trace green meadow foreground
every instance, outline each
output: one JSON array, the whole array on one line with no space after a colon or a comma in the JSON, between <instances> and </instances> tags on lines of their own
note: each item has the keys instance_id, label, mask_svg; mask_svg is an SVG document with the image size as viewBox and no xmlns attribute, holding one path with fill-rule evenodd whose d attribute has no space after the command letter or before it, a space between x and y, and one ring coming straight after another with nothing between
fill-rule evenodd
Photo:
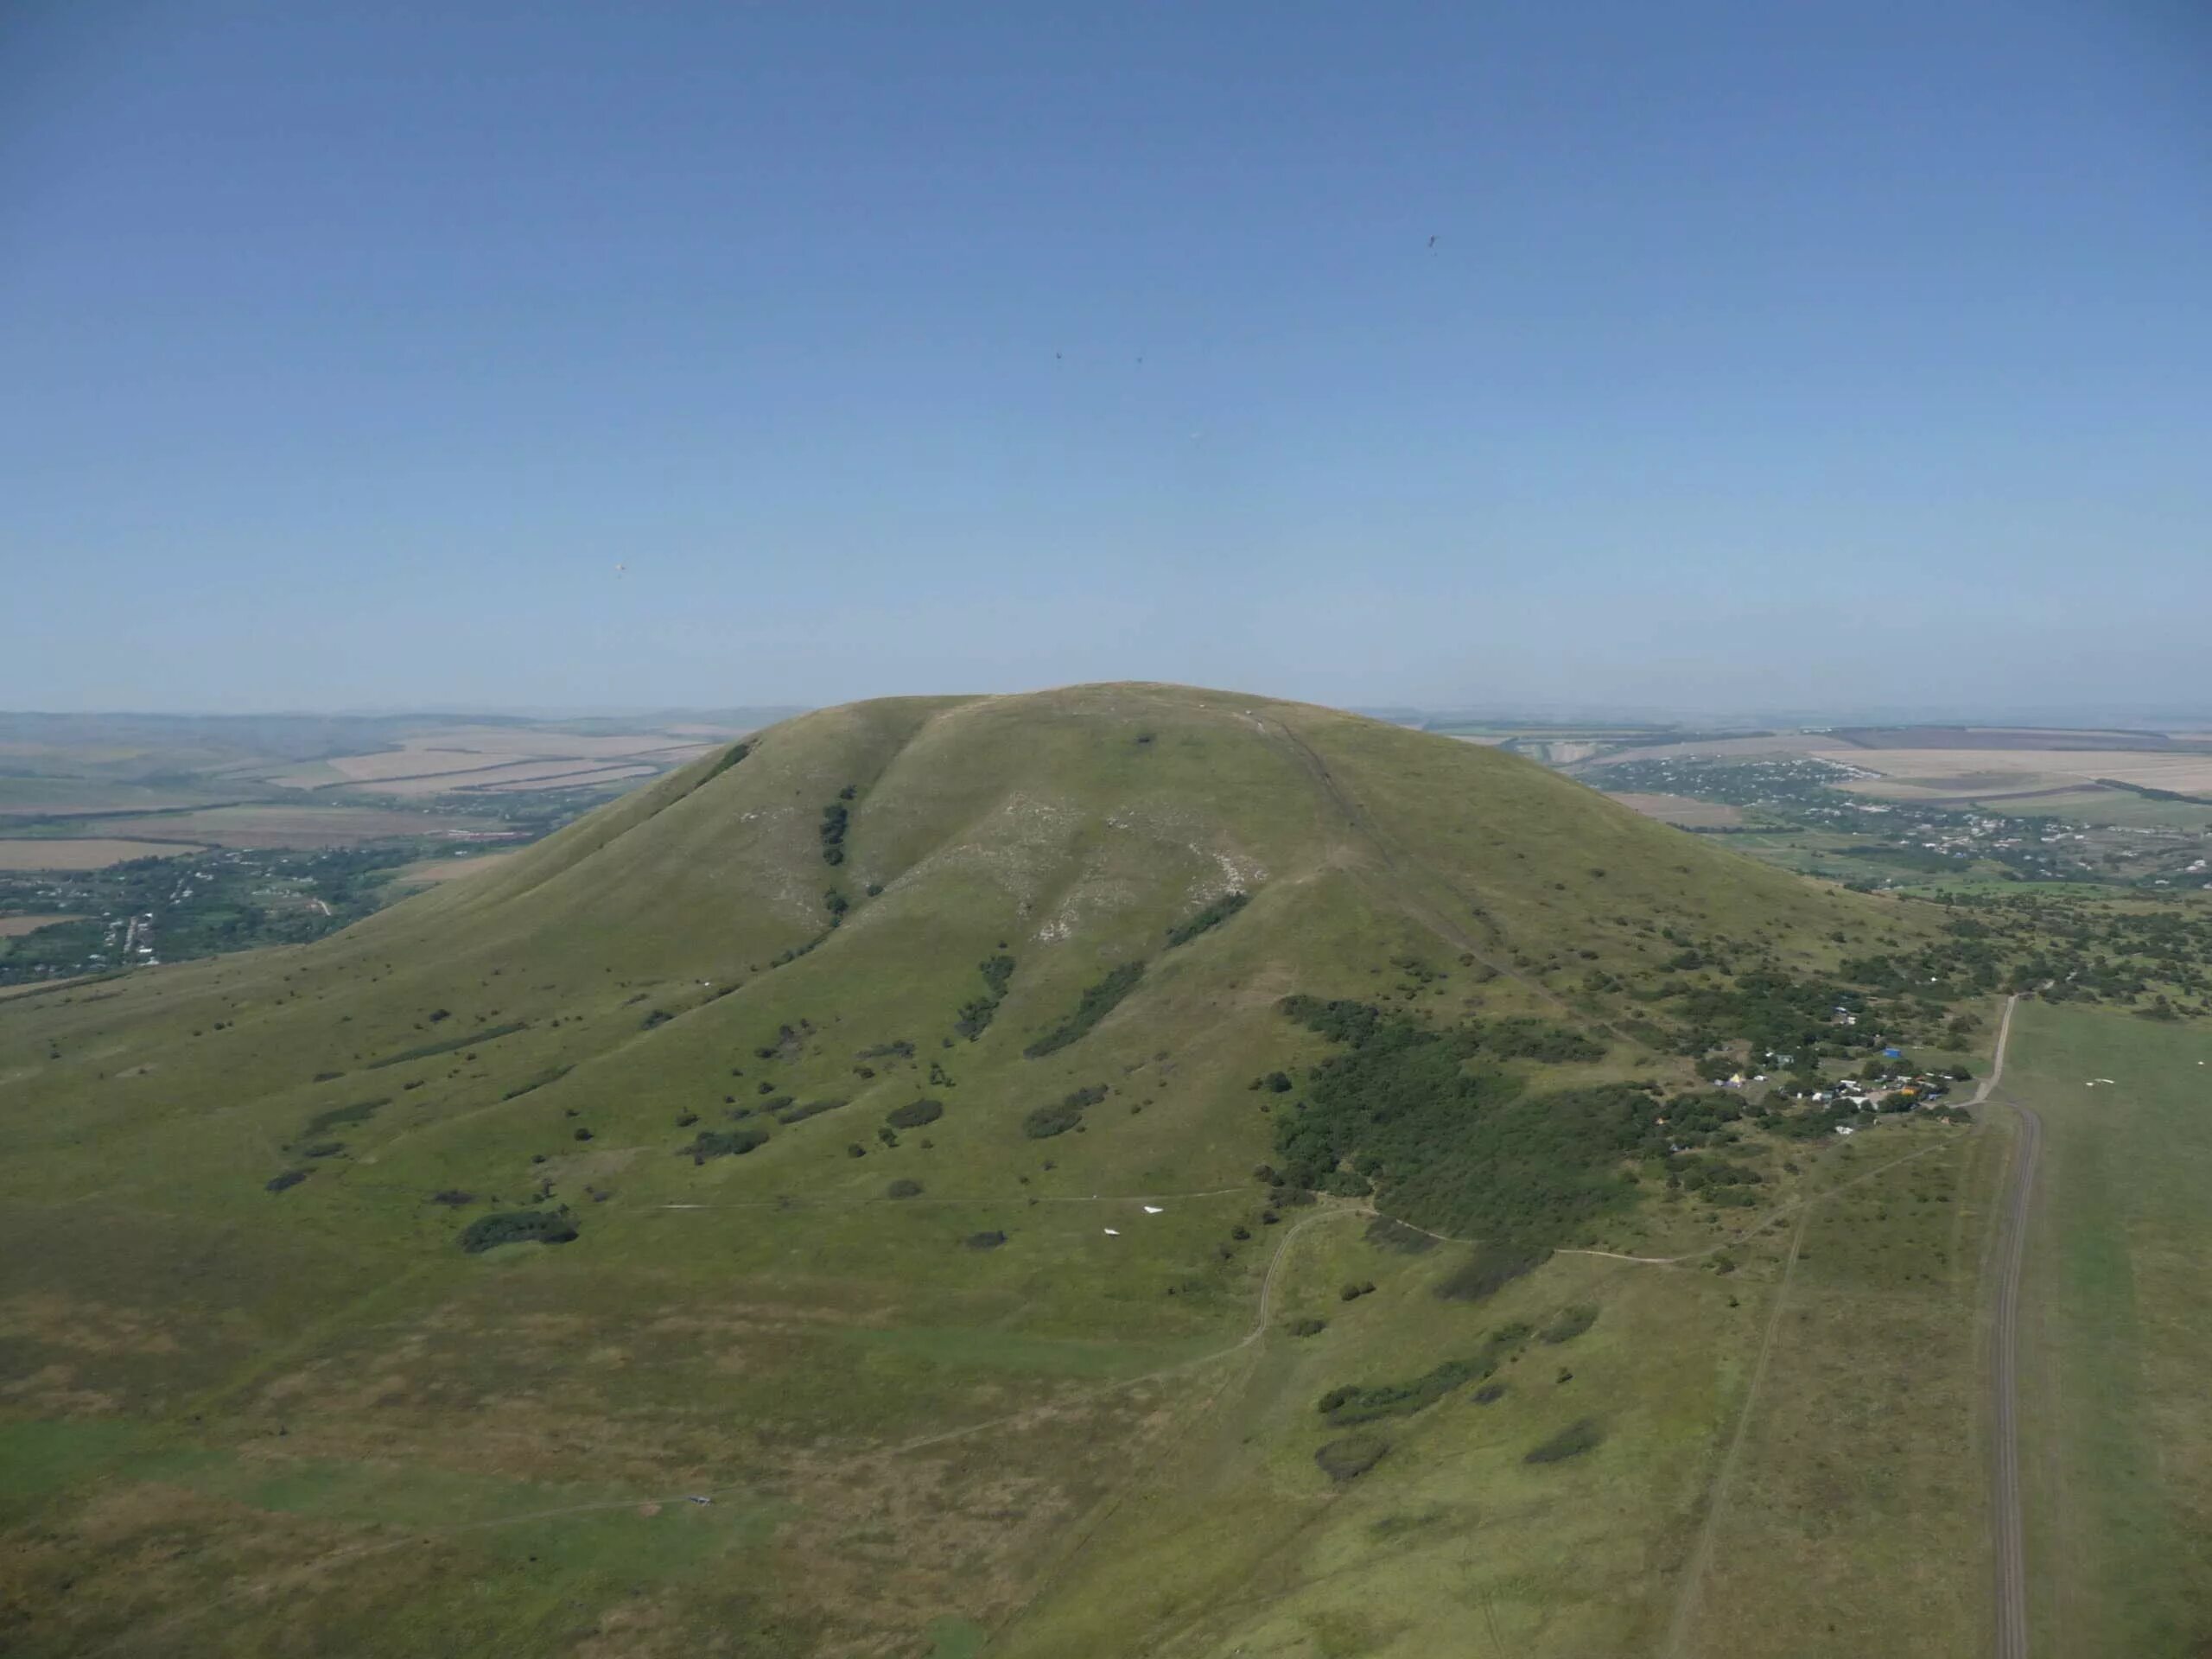
<instances>
[{"instance_id":1,"label":"green meadow foreground","mask_svg":"<svg viewBox=\"0 0 2212 1659\"><path fill-rule=\"evenodd\" d=\"M1939 1065L1987 1063L2000 970L1931 907L1819 888L1655 823L1516 757L1296 704L1154 686L1109 686L1020 698L898 700L804 715L670 775L508 860L319 942L43 990L0 1007L0 1647L23 1655L317 1654L500 1653L957 1656L1974 1653L1989 1604L1979 1278L2004 1142L1951 1113L1802 1105L1712 1084L1732 1071L1882 1072L1885 1040Z\"/></svg>"},{"instance_id":2,"label":"green meadow foreground","mask_svg":"<svg viewBox=\"0 0 2212 1659\"><path fill-rule=\"evenodd\" d=\"M2200 1655L2212 1638L2212 1035L2201 1026L2159 1026L2103 1013L2037 1008L2016 1033L2006 1092L2038 1112L2044 1128L2037 1226L2031 1230L2024 1326L2023 1456L2033 1635L2039 1654Z\"/></svg>"}]
</instances>

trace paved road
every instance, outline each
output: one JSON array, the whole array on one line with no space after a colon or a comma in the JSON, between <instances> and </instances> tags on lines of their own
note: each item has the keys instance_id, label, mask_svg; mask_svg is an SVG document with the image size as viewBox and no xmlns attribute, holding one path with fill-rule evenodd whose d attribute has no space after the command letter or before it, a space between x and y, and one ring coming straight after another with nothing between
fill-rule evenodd
<instances>
[{"instance_id":1,"label":"paved road","mask_svg":"<svg viewBox=\"0 0 2212 1659\"><path fill-rule=\"evenodd\" d=\"M2033 1109L2013 1103L2019 1127L2000 1218L1996 1258L1995 1304L1992 1338L1993 1524L1995 1548L1996 1659L2027 1659L2030 1652L2018 1427L2018 1300L2024 1262L2024 1247L2043 1127ZM2016 997L2008 1001L1992 1077L1980 1095L1986 1099L1999 1082Z\"/></svg>"}]
</instances>

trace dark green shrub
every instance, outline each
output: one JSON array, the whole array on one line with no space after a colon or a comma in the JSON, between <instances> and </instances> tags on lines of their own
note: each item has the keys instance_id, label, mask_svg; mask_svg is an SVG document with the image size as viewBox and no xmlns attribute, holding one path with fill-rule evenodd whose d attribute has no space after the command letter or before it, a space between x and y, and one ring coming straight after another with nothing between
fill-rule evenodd
<instances>
[{"instance_id":1,"label":"dark green shrub","mask_svg":"<svg viewBox=\"0 0 2212 1659\"><path fill-rule=\"evenodd\" d=\"M302 1127L302 1136L311 1140L334 1128L366 1122L384 1105L390 1103L391 1097L378 1097L323 1111L309 1118Z\"/></svg>"},{"instance_id":2,"label":"dark green shrub","mask_svg":"<svg viewBox=\"0 0 2212 1659\"><path fill-rule=\"evenodd\" d=\"M1344 1482L1365 1474L1379 1463L1389 1450L1389 1443L1380 1436L1370 1433L1345 1436L1323 1445L1315 1453L1316 1463L1333 1482Z\"/></svg>"},{"instance_id":3,"label":"dark green shrub","mask_svg":"<svg viewBox=\"0 0 2212 1659\"><path fill-rule=\"evenodd\" d=\"M823 856L826 863L834 866L841 865L844 860L843 842L849 828L849 815L848 808L841 800L823 807L818 832Z\"/></svg>"},{"instance_id":4,"label":"dark green shrub","mask_svg":"<svg viewBox=\"0 0 2212 1659\"><path fill-rule=\"evenodd\" d=\"M593 1132L588 1128L580 1126L574 1130L573 1138L579 1142L590 1141L594 1137Z\"/></svg>"},{"instance_id":5,"label":"dark green shrub","mask_svg":"<svg viewBox=\"0 0 2212 1659\"><path fill-rule=\"evenodd\" d=\"M963 1242L968 1249L980 1250L993 1249L1003 1245L1007 1239L1007 1234L999 1230L976 1232L967 1236Z\"/></svg>"},{"instance_id":6,"label":"dark green shrub","mask_svg":"<svg viewBox=\"0 0 2212 1659\"><path fill-rule=\"evenodd\" d=\"M1319 1334L1327 1327L1327 1321L1316 1318L1302 1318L1292 1322L1288 1327L1291 1335L1299 1338L1305 1338Z\"/></svg>"},{"instance_id":7,"label":"dark green shrub","mask_svg":"<svg viewBox=\"0 0 2212 1659\"><path fill-rule=\"evenodd\" d=\"M1585 1419L1568 1426L1525 1454L1523 1459L1525 1464L1540 1465L1562 1461L1582 1454L1599 1445L1604 1438L1602 1427L1595 1420Z\"/></svg>"},{"instance_id":8,"label":"dark green shrub","mask_svg":"<svg viewBox=\"0 0 2212 1659\"><path fill-rule=\"evenodd\" d=\"M1600 1312L1595 1305L1573 1305L1561 1310L1540 1332L1541 1341L1553 1344L1563 1344L1584 1333L1593 1325Z\"/></svg>"},{"instance_id":9,"label":"dark green shrub","mask_svg":"<svg viewBox=\"0 0 2212 1659\"><path fill-rule=\"evenodd\" d=\"M1144 963L1140 961L1122 963L1084 992L1076 1007L1059 1023L1024 1049L1026 1058L1038 1058L1071 1045L1089 1033L1126 997L1143 976Z\"/></svg>"},{"instance_id":10,"label":"dark green shrub","mask_svg":"<svg viewBox=\"0 0 2212 1659\"><path fill-rule=\"evenodd\" d=\"M527 1021L516 1021L482 1029L443 1041L422 1045L366 1063L365 1069L382 1069L417 1059L433 1057L493 1040L525 1029Z\"/></svg>"},{"instance_id":11,"label":"dark green shrub","mask_svg":"<svg viewBox=\"0 0 2212 1659\"><path fill-rule=\"evenodd\" d=\"M731 746L718 760L701 780L701 785L712 780L745 760L751 751L750 743L741 741Z\"/></svg>"},{"instance_id":12,"label":"dark green shrub","mask_svg":"<svg viewBox=\"0 0 2212 1659\"><path fill-rule=\"evenodd\" d=\"M887 1115L886 1122L899 1128L917 1128L941 1119L945 1112L942 1102L931 1098L922 1098L893 1109Z\"/></svg>"},{"instance_id":13,"label":"dark green shrub","mask_svg":"<svg viewBox=\"0 0 2212 1659\"><path fill-rule=\"evenodd\" d=\"M985 994L961 1006L955 1020L955 1033L974 1042L990 1024L1001 1002L1005 997L1015 964L1014 957L1000 953L978 964L986 986Z\"/></svg>"},{"instance_id":14,"label":"dark green shrub","mask_svg":"<svg viewBox=\"0 0 2212 1659\"><path fill-rule=\"evenodd\" d=\"M1503 1396L1507 1390L1507 1385L1501 1382L1492 1381L1483 1384L1472 1391L1471 1398L1477 1405L1484 1405L1493 1403Z\"/></svg>"},{"instance_id":15,"label":"dark green shrub","mask_svg":"<svg viewBox=\"0 0 2212 1659\"><path fill-rule=\"evenodd\" d=\"M501 1096L502 1101L518 1098L559 1079L571 1071L571 1066L564 1064L551 1067L533 1076L519 1084L505 1091Z\"/></svg>"},{"instance_id":16,"label":"dark green shrub","mask_svg":"<svg viewBox=\"0 0 2212 1659\"><path fill-rule=\"evenodd\" d=\"M678 1150L678 1155L690 1156L696 1166L715 1157L745 1155L767 1142L770 1137L766 1130L748 1126L726 1131L701 1130L692 1142Z\"/></svg>"},{"instance_id":17,"label":"dark green shrub","mask_svg":"<svg viewBox=\"0 0 2212 1659\"><path fill-rule=\"evenodd\" d=\"M1445 1362L1421 1376L1400 1382L1371 1385L1342 1385L1320 1396L1316 1408L1334 1425L1347 1427L1390 1416L1421 1412L1468 1382L1489 1377L1507 1357L1524 1344L1531 1333L1528 1325L1514 1321L1489 1333L1473 1355Z\"/></svg>"},{"instance_id":18,"label":"dark green shrub","mask_svg":"<svg viewBox=\"0 0 2212 1659\"><path fill-rule=\"evenodd\" d=\"M457 1189L446 1189L433 1194L429 1202L449 1207L461 1207L475 1201L474 1194Z\"/></svg>"},{"instance_id":19,"label":"dark green shrub","mask_svg":"<svg viewBox=\"0 0 2212 1659\"><path fill-rule=\"evenodd\" d=\"M788 1105L774 1111L773 1115L777 1122L788 1126L838 1109L849 1103L842 1098L827 1098L799 1104Z\"/></svg>"},{"instance_id":20,"label":"dark green shrub","mask_svg":"<svg viewBox=\"0 0 2212 1659\"><path fill-rule=\"evenodd\" d=\"M282 1192L306 1179L311 1172L305 1169L296 1168L283 1172L264 1183L264 1190L272 1193Z\"/></svg>"},{"instance_id":21,"label":"dark green shrub","mask_svg":"<svg viewBox=\"0 0 2212 1659\"><path fill-rule=\"evenodd\" d=\"M1181 923L1171 927L1167 932L1167 948L1173 949L1186 944L1231 918L1249 902L1249 895L1240 891L1231 893L1212 902Z\"/></svg>"},{"instance_id":22,"label":"dark green shrub","mask_svg":"<svg viewBox=\"0 0 2212 1659\"><path fill-rule=\"evenodd\" d=\"M502 1244L526 1242L562 1244L579 1236L572 1220L558 1211L524 1211L497 1212L477 1218L465 1229L459 1241L461 1249L467 1253L480 1253Z\"/></svg>"},{"instance_id":23,"label":"dark green shrub","mask_svg":"<svg viewBox=\"0 0 2212 1659\"><path fill-rule=\"evenodd\" d=\"M890 1183L886 1190L886 1197L892 1199L900 1199L920 1196L924 1190L920 1182L908 1179L899 1179Z\"/></svg>"},{"instance_id":24,"label":"dark green shrub","mask_svg":"<svg viewBox=\"0 0 2212 1659\"><path fill-rule=\"evenodd\" d=\"M320 1159L338 1155L345 1150L345 1142L334 1141L327 1141L314 1143L297 1148L297 1155L308 1159Z\"/></svg>"}]
</instances>

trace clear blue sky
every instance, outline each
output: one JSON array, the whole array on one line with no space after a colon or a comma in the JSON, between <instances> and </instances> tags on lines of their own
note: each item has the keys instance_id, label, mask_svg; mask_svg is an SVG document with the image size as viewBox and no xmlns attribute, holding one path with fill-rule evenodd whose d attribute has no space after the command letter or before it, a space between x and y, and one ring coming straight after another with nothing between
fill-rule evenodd
<instances>
[{"instance_id":1,"label":"clear blue sky","mask_svg":"<svg viewBox=\"0 0 2212 1659\"><path fill-rule=\"evenodd\" d=\"M1554 4L712 4L114 3L13 0L0 33L0 707L247 709L403 705L719 705L1156 677L1356 702L1608 702L1735 709L1847 702L2212 702L2212 15L2193 0L1565 0Z\"/></svg>"}]
</instances>

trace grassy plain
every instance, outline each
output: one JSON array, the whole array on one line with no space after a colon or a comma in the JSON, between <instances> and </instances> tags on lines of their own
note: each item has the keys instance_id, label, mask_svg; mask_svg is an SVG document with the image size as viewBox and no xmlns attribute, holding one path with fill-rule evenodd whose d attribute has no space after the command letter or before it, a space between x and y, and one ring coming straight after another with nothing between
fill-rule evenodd
<instances>
[{"instance_id":1,"label":"grassy plain","mask_svg":"<svg viewBox=\"0 0 2212 1659\"><path fill-rule=\"evenodd\" d=\"M2035 1651L2060 1658L2106 1654L2194 1659L2212 1644L2212 1031L2083 1009L2024 1006L2005 1088L2040 1113L2045 1131L2025 1287L2022 1450Z\"/></svg>"},{"instance_id":2,"label":"grassy plain","mask_svg":"<svg viewBox=\"0 0 2212 1659\"><path fill-rule=\"evenodd\" d=\"M1548 1087L1646 1077L1687 1087L1689 1064L1618 1032L1688 928L1808 973L1853 950L1916 948L1934 924L1908 906L1812 888L1495 751L1261 698L1120 685L1023 698L904 700L821 712L768 732L743 761L665 777L529 849L318 942L46 991L0 1007L0 1645L22 1654L344 1653L373 1627L380 1653L802 1654L1082 1654L1644 1653L1665 1630L1782 1262L1771 1239L1718 1261L1759 1215L1653 1190L1564 1242L1636 1254L1706 1253L1674 1267L1562 1252L1483 1304L1435 1294L1465 1248L1394 1249L1340 1202L1274 1208L1258 1179L1287 1096L1251 1085L1328 1052L1274 1007L1287 992L1383 1001L1437 1017L1532 1015L1605 1033L1604 1058L1533 1070ZM1462 1389L1381 1425L1382 1462L1341 1482L1321 1471L1323 1389L1396 1385L1466 1357L1503 1325L1587 1305L1596 1322L1558 1344L1525 1338L1488 1404ZM1923 1120L1803 1148L1770 1193L1787 1204L1888 1142L1945 1157L1972 1135ZM462 1229L490 1214L563 1205L579 1236L464 1253ZM1110 969L1140 961L1137 987L1078 1041L1026 1058ZM1223 925L1169 950L1168 931L1233 889L1252 897ZM768 1133L742 1156L687 1153L702 1130ZM1031 1112L1085 1097L1078 1127L1036 1139ZM963 1030L997 955L1014 964L981 1028ZM1529 1455L1587 1421L1595 1444L1548 1463ZM1886 1266L1917 1273L1932 1224ZM825 810L845 799L851 824L833 849Z\"/></svg>"}]
</instances>

